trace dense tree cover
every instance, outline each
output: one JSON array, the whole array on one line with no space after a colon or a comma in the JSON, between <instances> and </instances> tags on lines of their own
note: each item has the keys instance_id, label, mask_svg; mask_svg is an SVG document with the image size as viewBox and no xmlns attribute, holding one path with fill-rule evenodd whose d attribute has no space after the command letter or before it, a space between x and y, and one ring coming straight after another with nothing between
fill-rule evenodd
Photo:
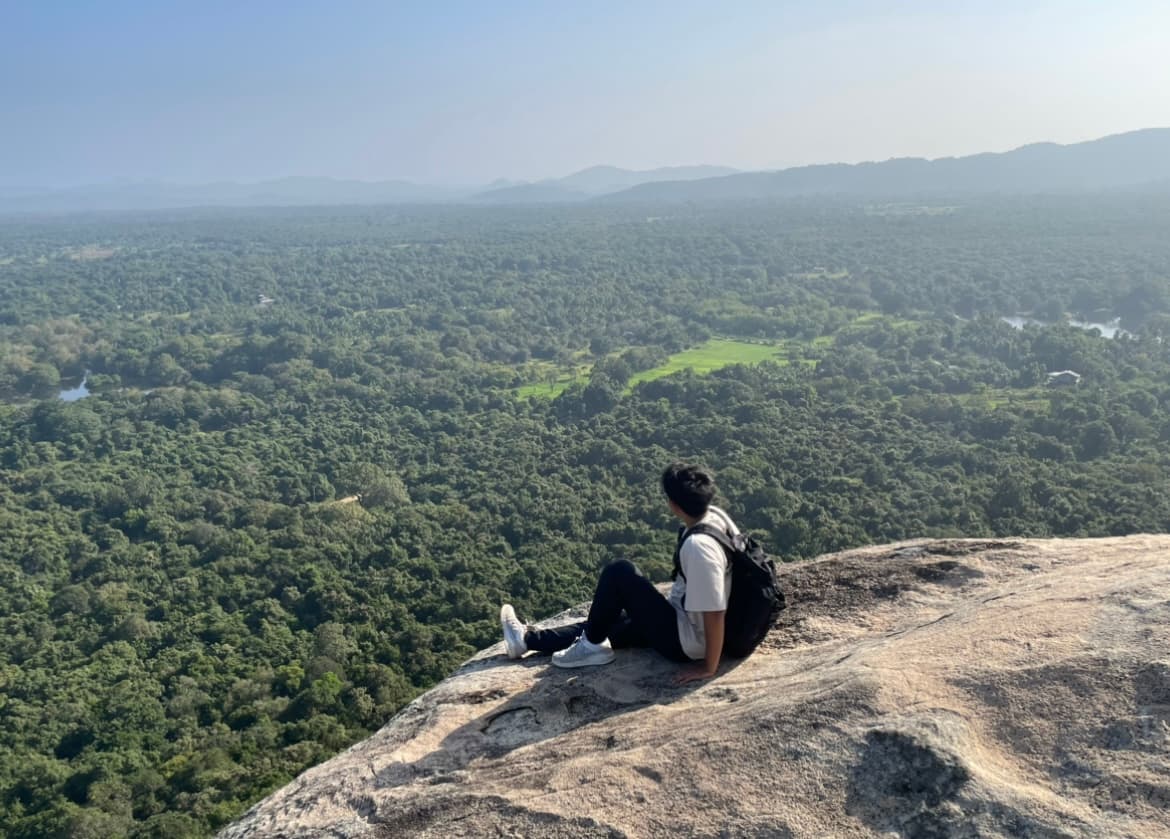
<instances>
[{"instance_id":1,"label":"dense tree cover","mask_svg":"<svg viewBox=\"0 0 1170 839\"><path fill-rule=\"evenodd\" d=\"M630 557L664 580L674 531L655 484L661 465L679 455L714 467L734 514L789 560L866 543L929 535L1101 535L1170 528L1170 346L1162 342L1170 314L1170 200L1132 197L983 200L947 209L811 203L679 209L317 209L8 221L0 225L0 501L0 827L9 836L204 836L267 791L382 724L398 707L497 636L496 607L506 597L528 616L546 615L587 597L598 566L618 554ZM802 357L698 375L686 372L628 387L630 375L712 335L790 342ZM1023 311L1045 320L1118 313L1131 334L1112 340L1058 323L1015 330L996 316ZM554 399L518 398L516 387L582 364L593 371ZM67 405L50 397L88 369L95 396ZM1077 388L1046 387L1046 372L1071 368L1085 376Z\"/></svg>"}]
</instances>

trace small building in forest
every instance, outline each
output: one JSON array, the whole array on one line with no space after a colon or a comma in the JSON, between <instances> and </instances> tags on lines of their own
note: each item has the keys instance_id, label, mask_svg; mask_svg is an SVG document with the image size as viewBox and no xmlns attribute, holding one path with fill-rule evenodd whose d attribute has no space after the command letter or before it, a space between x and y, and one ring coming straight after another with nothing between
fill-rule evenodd
<instances>
[{"instance_id":1,"label":"small building in forest","mask_svg":"<svg viewBox=\"0 0 1170 839\"><path fill-rule=\"evenodd\" d=\"M1062 370L1064 371L1049 372L1047 375L1047 382L1049 386L1058 386L1063 387L1079 385L1082 376L1074 371L1070 370Z\"/></svg>"}]
</instances>

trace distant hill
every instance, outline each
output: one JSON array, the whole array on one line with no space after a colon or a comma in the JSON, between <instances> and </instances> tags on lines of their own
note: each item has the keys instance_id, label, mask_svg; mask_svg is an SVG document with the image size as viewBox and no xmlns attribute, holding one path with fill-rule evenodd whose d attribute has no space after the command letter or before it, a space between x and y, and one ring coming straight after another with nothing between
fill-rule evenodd
<instances>
[{"instance_id":1,"label":"distant hill","mask_svg":"<svg viewBox=\"0 0 1170 839\"><path fill-rule=\"evenodd\" d=\"M904 158L876 162L806 166L765 173L745 173L700 180L647 183L598 199L602 201L690 201L764 199L816 194L865 194L889 196L937 192L976 192L1023 193L1094 190L1170 184L1170 128L1152 128L1070 145L1037 143L1003 153L984 153L965 157L936 159Z\"/></svg>"},{"instance_id":2,"label":"distant hill","mask_svg":"<svg viewBox=\"0 0 1170 839\"><path fill-rule=\"evenodd\" d=\"M518 185L485 191L472 196L471 200L477 202L500 204L533 203L564 203L585 201L593 196L587 193L565 187L557 182L549 181Z\"/></svg>"},{"instance_id":3,"label":"distant hill","mask_svg":"<svg viewBox=\"0 0 1170 839\"><path fill-rule=\"evenodd\" d=\"M697 166L665 167L651 170L629 170L611 166L594 166L562 178L489 190L474 196L473 200L494 203L556 203L578 201L627 189L642 184L664 182L680 182L721 177L739 172L729 167L701 165Z\"/></svg>"},{"instance_id":4,"label":"distant hill","mask_svg":"<svg viewBox=\"0 0 1170 839\"><path fill-rule=\"evenodd\" d=\"M607 193L629 188L645 183L653 183L667 181L689 181L737 174L739 170L721 166L700 165L690 166L665 167L649 170L628 170L610 166L596 166L585 169L561 179L557 182L568 188L595 194Z\"/></svg>"},{"instance_id":5,"label":"distant hill","mask_svg":"<svg viewBox=\"0 0 1170 839\"><path fill-rule=\"evenodd\" d=\"M460 200L467 192L397 180L372 182L315 177L291 177L250 183L225 182L195 185L184 185L161 182L121 182L56 190L38 189L0 191L0 212L67 212L97 210L134 210L210 206L293 206L297 205L414 203Z\"/></svg>"},{"instance_id":6,"label":"distant hill","mask_svg":"<svg viewBox=\"0 0 1170 839\"><path fill-rule=\"evenodd\" d=\"M635 171L602 164L563 177L528 183L500 179L485 187L442 187L397 180L371 182L320 177L293 177L249 183L226 182L192 185L151 182L120 182L55 190L39 188L0 187L0 213L141 210L208 206L222 207L475 202L501 205L597 202L696 202L784 198L803 195L852 195L893 196L939 192L1026 193L1130 188L1170 190L1170 128L1152 128L1070 145L1037 142L1011 151L941 159L903 158L857 164L825 164L765 172L742 172L727 167L700 165Z\"/></svg>"},{"instance_id":7,"label":"distant hill","mask_svg":"<svg viewBox=\"0 0 1170 839\"><path fill-rule=\"evenodd\" d=\"M709 178L737 172L733 168L714 166L670 167L645 171L626 170L610 166L595 166L562 178L529 183L500 179L484 187L442 187L397 180L371 182L320 177L293 177L249 183L223 182L193 185L146 181L125 181L55 190L40 188L0 188L0 212L66 212L111 210L143 210L194 207L217 207L445 203L470 202L499 204L560 203L580 202L642 183Z\"/></svg>"}]
</instances>

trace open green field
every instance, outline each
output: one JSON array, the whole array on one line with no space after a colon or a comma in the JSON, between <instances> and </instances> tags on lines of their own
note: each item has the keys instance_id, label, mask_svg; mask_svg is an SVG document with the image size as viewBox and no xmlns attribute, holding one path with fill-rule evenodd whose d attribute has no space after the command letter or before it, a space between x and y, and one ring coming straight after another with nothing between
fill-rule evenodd
<instances>
[{"instance_id":1,"label":"open green field","mask_svg":"<svg viewBox=\"0 0 1170 839\"><path fill-rule=\"evenodd\" d=\"M757 364L764 361L786 364L795 363L816 366L816 359L804 357L810 349L814 356L833 346L837 339L837 334L817 336L810 341L788 340L777 343L756 342L726 338L712 338L700 345L675 354L660 366L636 373L629 379L628 390L642 382L655 380L688 369L703 375L733 364ZM518 398L534 397L551 399L560 395L575 382L588 379L593 365L583 362L571 369L557 368L550 364L540 364L540 380L519 387L514 392ZM843 330L865 326L880 321L894 328L911 327L915 321L876 312L863 312L844 326ZM1026 398L1006 391L996 396L979 397L987 400L990 407L1036 400L1030 393Z\"/></svg>"},{"instance_id":2,"label":"open green field","mask_svg":"<svg viewBox=\"0 0 1170 839\"><path fill-rule=\"evenodd\" d=\"M915 321L911 319L889 315L879 312L864 312L853 319L849 325L864 325L880 321L894 328L899 328L913 326ZM826 336L831 338L834 336Z\"/></svg>"},{"instance_id":3,"label":"open green field","mask_svg":"<svg viewBox=\"0 0 1170 839\"><path fill-rule=\"evenodd\" d=\"M536 397L552 399L564 392L578 377L571 374L566 373L559 376L554 380L524 385L515 390L516 396L520 398Z\"/></svg>"},{"instance_id":4,"label":"open green field","mask_svg":"<svg viewBox=\"0 0 1170 839\"><path fill-rule=\"evenodd\" d=\"M784 348L774 345L715 338L697 346L672 355L666 362L658 367L634 374L629 381L630 386L664 377L689 368L701 375L733 364L755 364L767 360L788 364L788 357Z\"/></svg>"},{"instance_id":5,"label":"open green field","mask_svg":"<svg viewBox=\"0 0 1170 839\"><path fill-rule=\"evenodd\" d=\"M953 214L961 208L957 205L942 205L938 206L926 205L918 205L907 203L889 203L878 205L870 205L864 209L865 215L878 216L926 216L949 215Z\"/></svg>"},{"instance_id":6,"label":"open green field","mask_svg":"<svg viewBox=\"0 0 1170 839\"><path fill-rule=\"evenodd\" d=\"M988 387L974 393L959 395L960 401L992 410L1003 408L1010 408L1034 411L1047 412L1051 404L1051 390L1040 386L1014 389L1006 387Z\"/></svg>"},{"instance_id":7,"label":"open green field","mask_svg":"<svg viewBox=\"0 0 1170 839\"><path fill-rule=\"evenodd\" d=\"M817 267L810 271L796 275L811 280L820 279L837 280L849 277L849 270L841 270L831 271L823 267Z\"/></svg>"},{"instance_id":8,"label":"open green field","mask_svg":"<svg viewBox=\"0 0 1170 839\"><path fill-rule=\"evenodd\" d=\"M575 382L582 379L587 379L593 365L586 363L577 364L572 369L558 368L552 364L536 363L530 363L531 367L540 370L539 380L519 387L514 392L517 397L522 398L534 397L552 399L557 397Z\"/></svg>"},{"instance_id":9,"label":"open green field","mask_svg":"<svg viewBox=\"0 0 1170 839\"><path fill-rule=\"evenodd\" d=\"M768 360L783 364L789 363L788 348L779 345L715 338L671 356L665 363L657 367L633 374L629 382L629 388L643 381L658 379L689 368L700 374L705 374L732 364L753 364ZM576 381L588 378L591 368L590 364L582 364L570 370L549 371L548 378L521 386L513 392L519 398L556 398Z\"/></svg>"}]
</instances>

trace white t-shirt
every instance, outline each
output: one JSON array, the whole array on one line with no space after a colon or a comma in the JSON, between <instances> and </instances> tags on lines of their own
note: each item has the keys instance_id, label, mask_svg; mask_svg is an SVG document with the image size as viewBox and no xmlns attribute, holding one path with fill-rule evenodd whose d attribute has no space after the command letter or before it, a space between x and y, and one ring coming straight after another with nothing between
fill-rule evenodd
<instances>
[{"instance_id":1,"label":"white t-shirt","mask_svg":"<svg viewBox=\"0 0 1170 839\"><path fill-rule=\"evenodd\" d=\"M680 552L680 564L682 572L673 583L669 598L677 613L679 639L683 652L694 661L704 659L706 651L703 612L726 610L731 586L731 568L723 548L713 537L703 534L695 534L685 539ZM739 530L727 513L712 505L699 523L711 524L734 536Z\"/></svg>"}]
</instances>

